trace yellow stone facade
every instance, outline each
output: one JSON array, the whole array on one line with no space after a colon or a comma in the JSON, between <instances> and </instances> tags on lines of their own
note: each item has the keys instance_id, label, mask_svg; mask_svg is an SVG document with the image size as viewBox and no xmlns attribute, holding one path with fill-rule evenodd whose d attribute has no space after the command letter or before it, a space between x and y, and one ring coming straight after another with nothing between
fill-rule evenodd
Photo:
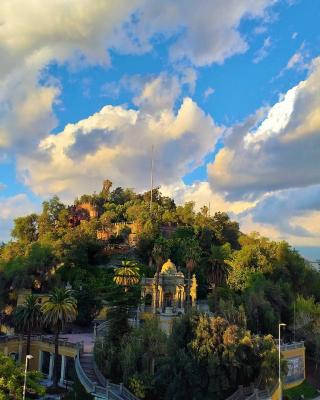
<instances>
[{"instance_id":1,"label":"yellow stone facade","mask_svg":"<svg viewBox=\"0 0 320 400\"><path fill-rule=\"evenodd\" d=\"M142 303L140 307L140 319L146 319L148 314L155 314L159 319L160 325L165 332L170 332L174 318L184 313L187 305L188 287L188 281L182 272L178 271L174 263L169 259L163 265L159 274L158 295L157 294L157 280L156 275L152 278L142 278L141 283L141 293ZM190 281L190 307L196 307L197 291L197 284L195 275L194 274ZM156 303L158 299L158 305Z\"/></svg>"},{"instance_id":2,"label":"yellow stone facade","mask_svg":"<svg viewBox=\"0 0 320 400\"><path fill-rule=\"evenodd\" d=\"M49 381L52 377L53 371L54 347L54 343L50 338L38 336L40 337L33 337L31 344L30 353L33 357L29 362L29 369L38 370L45 373ZM0 352L5 355L10 356L16 360L24 364L26 355L26 340L21 336L17 336L11 335L11 336L0 337ZM73 364L75 358L78 354L81 347L80 342L79 344L64 342L66 343L60 342L59 347L59 354L61 357L59 381L61 385L64 385L67 378L66 373L66 367L68 360L71 360ZM47 371L44 371L44 359L47 355L48 362Z\"/></svg>"},{"instance_id":3,"label":"yellow stone facade","mask_svg":"<svg viewBox=\"0 0 320 400\"><path fill-rule=\"evenodd\" d=\"M283 385L284 389L289 389L296 386L300 385L306 378L305 347L303 342L296 342L294 343L281 345L281 353L283 357L287 360L288 364L288 373L284 381Z\"/></svg>"}]
</instances>

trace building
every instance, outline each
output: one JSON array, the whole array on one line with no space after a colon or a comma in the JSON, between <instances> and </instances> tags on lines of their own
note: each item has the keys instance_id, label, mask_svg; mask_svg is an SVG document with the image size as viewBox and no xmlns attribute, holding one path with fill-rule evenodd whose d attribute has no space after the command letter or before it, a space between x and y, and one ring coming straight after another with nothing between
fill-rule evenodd
<instances>
[{"instance_id":1,"label":"building","mask_svg":"<svg viewBox=\"0 0 320 400\"><path fill-rule=\"evenodd\" d=\"M141 293L142 303L140 307L140 314L139 318L142 320L150 318L150 315L155 315L159 318L160 324L164 331L170 332L173 320L178 316L184 313L187 307L188 299L188 287L190 282L190 290L189 301L190 307L196 308L197 284L195 275L189 280L185 278L184 274L180 271L178 271L174 263L169 259L162 267L159 276L159 282L157 286L157 274L152 278L142 278L141 283Z\"/></svg>"},{"instance_id":2,"label":"building","mask_svg":"<svg viewBox=\"0 0 320 400\"><path fill-rule=\"evenodd\" d=\"M284 380L284 388L287 389L297 386L303 382L306 378L305 365L305 349L304 342L296 342L288 344L281 344L281 353L283 357L287 360L288 366L288 372Z\"/></svg>"}]
</instances>

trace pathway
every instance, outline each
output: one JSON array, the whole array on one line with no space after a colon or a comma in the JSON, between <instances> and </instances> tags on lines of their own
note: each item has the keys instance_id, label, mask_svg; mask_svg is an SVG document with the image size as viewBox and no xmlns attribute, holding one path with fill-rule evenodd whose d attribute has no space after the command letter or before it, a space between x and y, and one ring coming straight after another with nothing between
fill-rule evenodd
<instances>
[{"instance_id":1,"label":"pathway","mask_svg":"<svg viewBox=\"0 0 320 400\"><path fill-rule=\"evenodd\" d=\"M75 361L75 365L78 378L88 393L90 393L98 400L139 400L122 385L119 385L108 383L101 373L95 367L93 355L94 341L94 335L91 333L85 333L81 334L72 334L62 335L71 343L76 343L83 342L83 352L81 352Z\"/></svg>"}]
</instances>

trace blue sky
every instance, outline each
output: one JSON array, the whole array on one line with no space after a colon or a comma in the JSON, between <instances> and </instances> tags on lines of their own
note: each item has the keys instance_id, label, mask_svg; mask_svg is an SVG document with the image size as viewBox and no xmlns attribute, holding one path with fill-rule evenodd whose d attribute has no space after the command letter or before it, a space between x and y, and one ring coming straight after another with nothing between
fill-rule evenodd
<instances>
[{"instance_id":1,"label":"blue sky","mask_svg":"<svg viewBox=\"0 0 320 400\"><path fill-rule=\"evenodd\" d=\"M213 209L226 211L239 222L244 232L256 230L276 240L286 239L309 258L320 258L320 174L316 163L320 155L320 93L319 29L320 5L315 1L272 0L206 1L169 1L123 0L118 2L82 0L59 2L49 0L44 7L40 0L24 6L17 0L5 0L0 6L0 49L2 62L0 75L0 240L8 240L13 218L21 214L39 210L42 201L57 193L66 203L82 193L99 190L103 179L110 178L117 185L130 186L142 191L147 188L151 145L155 145L156 169L156 183L162 186L163 192L174 196L177 201L195 200L200 205L210 202Z\"/></svg>"}]
</instances>

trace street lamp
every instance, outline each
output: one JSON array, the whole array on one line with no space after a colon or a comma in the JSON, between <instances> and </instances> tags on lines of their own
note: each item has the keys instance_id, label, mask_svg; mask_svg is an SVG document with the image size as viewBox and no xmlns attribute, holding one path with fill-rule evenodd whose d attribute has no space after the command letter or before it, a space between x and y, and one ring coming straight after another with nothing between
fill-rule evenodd
<instances>
[{"instance_id":1,"label":"street lamp","mask_svg":"<svg viewBox=\"0 0 320 400\"><path fill-rule=\"evenodd\" d=\"M283 323L279 323L278 330L279 337L278 348L278 353L279 363L278 367L279 369L278 373L279 375L279 400L282 400L282 394L281 377L281 329L282 325L284 327L287 325Z\"/></svg>"},{"instance_id":2,"label":"street lamp","mask_svg":"<svg viewBox=\"0 0 320 400\"><path fill-rule=\"evenodd\" d=\"M33 357L33 356L29 354L30 355L26 355L25 364L24 378L23 395L23 400L25 400L26 390L27 375L28 365L28 361L32 359Z\"/></svg>"}]
</instances>

